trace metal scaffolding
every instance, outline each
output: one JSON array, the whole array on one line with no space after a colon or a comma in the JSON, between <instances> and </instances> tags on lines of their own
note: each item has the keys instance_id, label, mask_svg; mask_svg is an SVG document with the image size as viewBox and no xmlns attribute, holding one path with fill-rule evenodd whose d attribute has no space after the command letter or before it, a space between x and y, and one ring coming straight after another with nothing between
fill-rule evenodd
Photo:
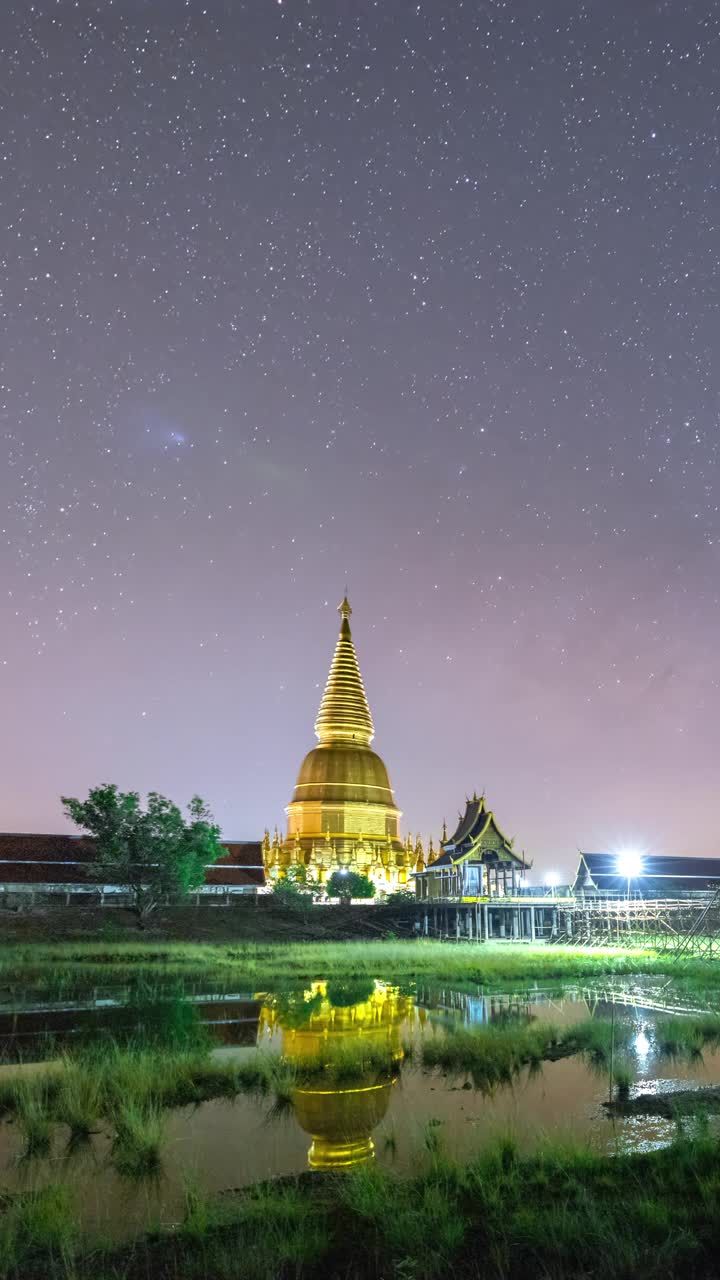
<instances>
[{"instance_id":1,"label":"metal scaffolding","mask_svg":"<svg viewBox=\"0 0 720 1280\"><path fill-rule=\"evenodd\" d=\"M626 896L616 893L580 894L572 897L444 899L418 903L417 931L427 936L459 941L521 941L596 948L642 946L679 955L711 956L720 953L720 894L719 890L693 893L682 897L650 899L637 894Z\"/></svg>"},{"instance_id":2,"label":"metal scaffolding","mask_svg":"<svg viewBox=\"0 0 720 1280\"><path fill-rule=\"evenodd\" d=\"M686 954L707 956L720 953L720 889L673 899L647 899L639 896L601 895L580 895L563 903L560 908L558 933L554 941L559 944L599 947L608 946L646 946L680 955Z\"/></svg>"}]
</instances>

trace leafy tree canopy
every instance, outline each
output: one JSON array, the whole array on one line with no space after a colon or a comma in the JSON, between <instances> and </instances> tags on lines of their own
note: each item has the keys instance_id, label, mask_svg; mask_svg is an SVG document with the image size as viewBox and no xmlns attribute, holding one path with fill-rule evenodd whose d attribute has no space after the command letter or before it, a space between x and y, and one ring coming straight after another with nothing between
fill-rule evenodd
<instances>
[{"instance_id":1,"label":"leafy tree canopy","mask_svg":"<svg viewBox=\"0 0 720 1280\"><path fill-rule=\"evenodd\" d=\"M278 879L273 890L273 896L276 901L289 909L306 913L323 894L323 888L319 881L311 876L307 866L303 864L289 866L284 876Z\"/></svg>"},{"instance_id":2,"label":"leafy tree canopy","mask_svg":"<svg viewBox=\"0 0 720 1280\"><path fill-rule=\"evenodd\" d=\"M203 800L195 795L189 804L187 821L176 805L159 793L149 792L145 808L137 792L121 793L115 785L105 784L91 790L86 801L62 796L65 812L74 823L94 838L96 847L95 872L121 886L131 894L134 908L141 919L163 899L184 897L203 883L206 866L215 862L225 852L219 840L220 831Z\"/></svg>"},{"instance_id":3,"label":"leafy tree canopy","mask_svg":"<svg viewBox=\"0 0 720 1280\"><path fill-rule=\"evenodd\" d=\"M347 903L352 899L368 899L374 897L376 890L375 885L367 876L355 871L342 871L338 870L331 875L327 883L327 893L329 897L336 897Z\"/></svg>"},{"instance_id":4,"label":"leafy tree canopy","mask_svg":"<svg viewBox=\"0 0 720 1280\"><path fill-rule=\"evenodd\" d=\"M405 886L400 886L391 893L387 895L386 901L388 904L401 905L404 903L414 904L416 900L416 896L413 891Z\"/></svg>"}]
</instances>

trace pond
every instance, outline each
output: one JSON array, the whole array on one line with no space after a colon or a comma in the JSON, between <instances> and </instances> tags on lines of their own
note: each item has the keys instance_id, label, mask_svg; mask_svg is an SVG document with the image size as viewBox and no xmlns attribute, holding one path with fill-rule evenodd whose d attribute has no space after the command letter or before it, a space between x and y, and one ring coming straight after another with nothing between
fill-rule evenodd
<instances>
[{"instance_id":1,"label":"pond","mask_svg":"<svg viewBox=\"0 0 720 1280\"><path fill-rule=\"evenodd\" d=\"M446 1074L423 1067L423 1048L464 1028L518 1028L550 1023L566 1032L590 1019L610 1022L638 1090L656 1093L720 1084L720 1052L710 1048L689 1061L661 1054L655 1030L660 1019L712 1011L713 1001L684 995L664 978L592 980L583 985L551 983L492 992L478 988L460 990L438 984L394 986L378 980L322 980L269 991L209 989L200 985L106 986L71 990L36 989L31 999L19 999L10 991L0 995L0 1074L35 1071L31 1063L71 1047L104 1039L138 1041L174 1050L210 1038L213 1058L223 1061L248 1060L260 1050L296 1063L301 1071L289 1105L279 1109L267 1096L245 1095L167 1112L159 1177L139 1184L122 1179L113 1166L111 1134L101 1132L75 1150L59 1130L45 1159L22 1160L23 1138L14 1122L0 1123L0 1190L33 1187L60 1181L72 1186L87 1232L117 1238L149 1226L166 1225L180 1220L188 1181L214 1195L269 1178L316 1170L339 1170L374 1159L405 1174L439 1147L456 1160L468 1159L490 1141L510 1137L526 1152L548 1141L586 1142L608 1155L620 1149L646 1150L671 1141L677 1122L661 1115L610 1116L603 1105L609 1094L609 1068L577 1055L520 1069L511 1081L489 1090L476 1090L466 1073ZM302 1063L360 1043L385 1053L396 1065L391 1075L342 1083L302 1079Z\"/></svg>"}]
</instances>

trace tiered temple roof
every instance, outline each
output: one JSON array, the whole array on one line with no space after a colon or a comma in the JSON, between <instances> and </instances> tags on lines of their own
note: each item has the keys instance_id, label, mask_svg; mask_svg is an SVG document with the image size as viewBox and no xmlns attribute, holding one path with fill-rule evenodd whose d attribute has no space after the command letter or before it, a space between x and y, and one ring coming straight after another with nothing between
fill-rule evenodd
<instances>
[{"instance_id":1,"label":"tiered temple roof","mask_svg":"<svg viewBox=\"0 0 720 1280\"><path fill-rule=\"evenodd\" d=\"M514 842L506 837L497 825L493 812L487 808L484 795L473 794L472 799L467 799L465 813L459 816L457 828L451 837L442 840L440 856L428 865L428 870L444 865L449 866L471 856L478 857L485 851L494 854L498 860L514 863L524 869L527 865L523 857L517 854L513 847Z\"/></svg>"}]
</instances>

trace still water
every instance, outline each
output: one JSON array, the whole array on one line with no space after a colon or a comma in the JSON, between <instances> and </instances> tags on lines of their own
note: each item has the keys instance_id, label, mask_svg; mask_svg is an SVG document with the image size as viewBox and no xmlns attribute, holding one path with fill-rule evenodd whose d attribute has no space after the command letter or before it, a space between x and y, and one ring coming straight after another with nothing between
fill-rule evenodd
<instances>
[{"instance_id":1,"label":"still water","mask_svg":"<svg viewBox=\"0 0 720 1280\"><path fill-rule=\"evenodd\" d=\"M464 1161L491 1141L510 1136L526 1151L548 1139L590 1142L598 1151L642 1150L670 1141L675 1123L653 1115L611 1120L601 1105L608 1095L608 1077L577 1057L544 1064L487 1095L476 1091L467 1079L423 1070L418 1052L409 1057L403 1051L454 1028L542 1021L566 1028L590 1018L613 1019L630 1030L630 1060L639 1087L659 1091L720 1083L720 1053L708 1051L696 1062L672 1062L658 1054L654 1033L657 1018L707 1010L711 1002L680 995L665 979L630 979L566 986L550 984L502 992L460 991L438 985L395 987L379 981L336 982L319 980L301 988L254 992L194 988L141 990L111 988L80 992L36 992L31 1001L0 993L0 1057L28 1061L74 1043L110 1036L176 1047L192 1041L201 1027L212 1038L214 1055L241 1059L261 1050L300 1062L327 1048L362 1042L393 1053L399 1066L395 1081L333 1088L324 1083L296 1089L292 1107L276 1115L268 1098L241 1097L168 1112L161 1177L139 1187L122 1181L111 1167L109 1135L100 1134L79 1151L68 1155L66 1136L58 1132L50 1159L22 1161L22 1141L13 1123L0 1124L0 1191L61 1181L72 1185L88 1231L118 1236L145 1226L171 1223L181 1218L185 1185L190 1179L214 1195L269 1178L315 1169L341 1169L371 1159L408 1173L426 1159L430 1137L450 1156Z\"/></svg>"}]
</instances>

